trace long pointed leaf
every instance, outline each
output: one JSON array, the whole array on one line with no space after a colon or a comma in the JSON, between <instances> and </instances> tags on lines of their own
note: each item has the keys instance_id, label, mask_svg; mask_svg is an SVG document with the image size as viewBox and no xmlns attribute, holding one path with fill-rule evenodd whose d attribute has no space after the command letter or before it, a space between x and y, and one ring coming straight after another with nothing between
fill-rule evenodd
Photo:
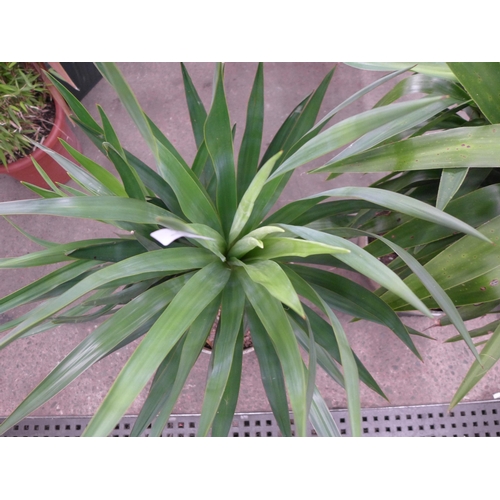
<instances>
[{"instance_id":1,"label":"long pointed leaf","mask_svg":"<svg viewBox=\"0 0 500 500\"><path fill-rule=\"evenodd\" d=\"M457 231L472 235L485 241L490 241L485 236L472 227L456 218L431 206L420 201L401 194L375 188L351 187L346 187L326 191L312 197L328 196L339 197L350 197L359 198L414 217L443 225Z\"/></svg>"},{"instance_id":2,"label":"long pointed leaf","mask_svg":"<svg viewBox=\"0 0 500 500\"><path fill-rule=\"evenodd\" d=\"M266 394L277 423L283 436L288 437L292 435L288 405L286 394L285 382L279 358L266 330L259 317L252 307L248 306L246 311L249 321L255 350L259 364L261 377Z\"/></svg>"},{"instance_id":3,"label":"long pointed leaf","mask_svg":"<svg viewBox=\"0 0 500 500\"><path fill-rule=\"evenodd\" d=\"M0 433L5 431L48 400L60 391L90 366L100 359L137 329L145 322L163 309L193 274L189 274L169 281L143 294L117 312L106 322L101 325L81 343L64 359L56 367L0 426Z\"/></svg>"},{"instance_id":4,"label":"long pointed leaf","mask_svg":"<svg viewBox=\"0 0 500 500\"><path fill-rule=\"evenodd\" d=\"M305 436L307 419L306 410L306 381L302 361L295 336L281 304L263 286L253 282L242 269L235 269L237 275L241 281L248 299L271 338L282 367L286 382L295 419L298 436Z\"/></svg>"},{"instance_id":5,"label":"long pointed leaf","mask_svg":"<svg viewBox=\"0 0 500 500\"><path fill-rule=\"evenodd\" d=\"M248 104L245 131L243 136L238 158L237 184L238 194L238 200L240 200L257 172L259 160L263 129L264 111L264 92L263 65L259 62Z\"/></svg>"},{"instance_id":6,"label":"long pointed leaf","mask_svg":"<svg viewBox=\"0 0 500 500\"><path fill-rule=\"evenodd\" d=\"M484 376L496 363L500 357L500 325L495 331L490 339L489 339L479 355L479 361L474 361L466 376L452 399L449 409L450 410L460 402L465 396Z\"/></svg>"},{"instance_id":7,"label":"long pointed leaf","mask_svg":"<svg viewBox=\"0 0 500 500\"><path fill-rule=\"evenodd\" d=\"M222 301L220 323L216 336L212 357L211 371L208 378L198 430L198 435L203 437L207 435L220 405L232 367L234 352L238 335L241 328L245 302L245 295L238 280L232 276L222 294Z\"/></svg>"},{"instance_id":8,"label":"long pointed leaf","mask_svg":"<svg viewBox=\"0 0 500 500\"><path fill-rule=\"evenodd\" d=\"M103 402L85 430L84 436L104 436L108 435L146 384L152 374L196 318L221 291L229 278L230 271L217 261L197 272L179 292L137 348L118 376Z\"/></svg>"},{"instance_id":9,"label":"long pointed leaf","mask_svg":"<svg viewBox=\"0 0 500 500\"><path fill-rule=\"evenodd\" d=\"M222 225L225 233L228 234L237 208L237 199L235 169L233 151L233 140L228 110L224 91L223 76L223 68L219 65L216 75L213 104L206 121L204 130L205 142L214 166L217 178L217 207L222 219Z\"/></svg>"}]
</instances>

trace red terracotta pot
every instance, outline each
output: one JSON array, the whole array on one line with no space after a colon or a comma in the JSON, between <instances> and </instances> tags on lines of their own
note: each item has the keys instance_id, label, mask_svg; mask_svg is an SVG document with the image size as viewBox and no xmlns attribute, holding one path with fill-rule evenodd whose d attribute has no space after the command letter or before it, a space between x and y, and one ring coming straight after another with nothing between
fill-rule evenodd
<instances>
[{"instance_id":1,"label":"red terracotta pot","mask_svg":"<svg viewBox=\"0 0 500 500\"><path fill-rule=\"evenodd\" d=\"M38 172L31 159L31 155L35 159L54 182L66 183L71 179L65 170L54 160L48 155L39 149L36 149L30 156L22 158L12 163L8 164L8 168L0 166L0 174L6 174L18 180L28 182L44 188L49 187ZM62 109L56 104L56 113L55 122L53 128L43 143L44 146L53 150L66 157L71 159L70 155L59 142L60 137L80 152L81 150L80 145Z\"/></svg>"}]
</instances>

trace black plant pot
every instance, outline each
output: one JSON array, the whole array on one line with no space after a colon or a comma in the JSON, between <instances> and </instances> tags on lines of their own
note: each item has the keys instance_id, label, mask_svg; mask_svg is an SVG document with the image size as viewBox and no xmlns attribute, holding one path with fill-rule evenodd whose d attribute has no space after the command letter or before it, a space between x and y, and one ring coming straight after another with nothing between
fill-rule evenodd
<instances>
[{"instance_id":1,"label":"black plant pot","mask_svg":"<svg viewBox=\"0 0 500 500\"><path fill-rule=\"evenodd\" d=\"M87 94L96 84L102 77L102 76L95 66L93 62L63 62L62 65L79 90L76 90L72 87L64 82L62 83L80 100L87 95Z\"/></svg>"}]
</instances>

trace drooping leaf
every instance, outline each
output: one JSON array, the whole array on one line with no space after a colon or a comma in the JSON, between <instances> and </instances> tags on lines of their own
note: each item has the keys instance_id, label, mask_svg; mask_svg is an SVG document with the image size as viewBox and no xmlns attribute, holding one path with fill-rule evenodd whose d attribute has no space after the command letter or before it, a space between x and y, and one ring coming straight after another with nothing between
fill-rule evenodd
<instances>
[{"instance_id":1,"label":"drooping leaf","mask_svg":"<svg viewBox=\"0 0 500 500\"><path fill-rule=\"evenodd\" d=\"M485 241L490 241L485 236L472 227L458 219L429 205L412 198L396 193L376 188L352 187L331 189L310 197L312 198L324 196L343 197L350 197L359 198L411 216L446 226L454 230L475 236Z\"/></svg>"},{"instance_id":2,"label":"drooping leaf","mask_svg":"<svg viewBox=\"0 0 500 500\"><path fill-rule=\"evenodd\" d=\"M336 259L340 260L367 277L374 280L384 287L391 290L396 294L402 297L427 316L432 317L432 315L426 306L425 306L402 280L383 264L375 258L353 243L341 238L307 228L282 224L282 227L294 233L298 236L322 243L341 247L351 251L347 254L339 253L335 255Z\"/></svg>"}]
</instances>

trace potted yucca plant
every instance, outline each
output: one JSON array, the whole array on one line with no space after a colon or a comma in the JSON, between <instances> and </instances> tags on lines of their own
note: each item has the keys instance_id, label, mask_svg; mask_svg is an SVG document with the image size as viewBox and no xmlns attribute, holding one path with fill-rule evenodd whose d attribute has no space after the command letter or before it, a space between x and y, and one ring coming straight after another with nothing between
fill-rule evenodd
<instances>
[{"instance_id":1,"label":"potted yucca plant","mask_svg":"<svg viewBox=\"0 0 500 500\"><path fill-rule=\"evenodd\" d=\"M107 62L95 64L115 90L152 152L155 165L147 166L121 144L105 111L99 107L100 124L60 83L53 81L70 105L74 120L115 166L119 178L63 142L66 149L81 166L40 145L43 150L62 165L81 189L57 187L39 193L46 198L0 203L0 215L35 214L93 219L113 225L121 231L119 237L58 244L36 240L47 248L26 256L1 259L0 268L67 262L62 268L0 300L2 313L20 304L41 301L33 310L1 327L7 333L0 341L0 348L64 322L101 317L107 319L64 359L0 426L1 434L57 393L91 365L138 338L143 339L125 365L83 435L107 436L153 376L149 394L131 434L139 436L151 423L150 435L160 435L188 376L219 314L198 435L227 435L233 419L240 384L243 335L250 330L266 393L283 435L292 435L287 397L290 402L296 435L305 435L308 418L320 436L339 435L336 425L314 381L318 365L346 390L353 436L361 433L359 381L384 394L351 349L335 310L387 326L418 356L410 330L382 299L334 270L350 269L374 280L428 316L431 312L393 271L349 240L366 234L349 226L314 227L316 220L323 224L325 215L343 220L370 209L393 209L488 241L487 237L456 218L418 200L385 190L353 187L335 189L289 203L274 213L269 212L296 168L368 134L395 119L419 111L422 119L452 101L432 98L362 113L325 129L330 119L353 101L402 72L386 76L348 99L316 123L318 111L334 70L329 73L319 87L292 111L266 150L261 151L264 108L263 65L258 66L249 101L246 124L240 151L235 155L232 129L225 97L223 64L216 65L212 105L206 111L184 65L181 69L198 153L190 166L166 137L145 114L116 65ZM378 236L407 263L454 322L462 336L470 343L470 338L450 299L413 256L391 241ZM304 361L300 347L308 355Z\"/></svg>"},{"instance_id":2,"label":"potted yucca plant","mask_svg":"<svg viewBox=\"0 0 500 500\"><path fill-rule=\"evenodd\" d=\"M45 173L55 182L67 183L70 177L59 164L33 143L40 143L64 155L69 156L59 142L60 137L76 148L81 148L65 115L69 112L64 101L43 72L46 66L41 63L11 63L0 63L0 163L0 173L9 175L16 179L45 188L49 186L38 170L36 164L41 165ZM60 63L51 63L58 68L58 74L68 78Z\"/></svg>"}]
</instances>

